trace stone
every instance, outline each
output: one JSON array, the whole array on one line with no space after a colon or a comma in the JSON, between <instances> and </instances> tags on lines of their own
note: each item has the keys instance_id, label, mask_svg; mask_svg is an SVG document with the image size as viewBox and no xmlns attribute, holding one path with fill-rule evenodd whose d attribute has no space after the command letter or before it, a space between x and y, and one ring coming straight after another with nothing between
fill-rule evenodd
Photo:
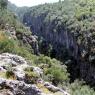
<instances>
[{"instance_id":1,"label":"stone","mask_svg":"<svg viewBox=\"0 0 95 95\"><path fill-rule=\"evenodd\" d=\"M16 66L22 64L27 64L27 63L24 58L23 58L20 56L15 55L7 53L2 53L4 54L0 55L0 59L1 65L0 63L1 66L5 64L11 64ZM2 62L1 63L1 61L2 61Z\"/></svg>"},{"instance_id":2,"label":"stone","mask_svg":"<svg viewBox=\"0 0 95 95\"><path fill-rule=\"evenodd\" d=\"M42 68L41 70L39 67L33 67L33 70L37 75L42 76L43 74Z\"/></svg>"},{"instance_id":3,"label":"stone","mask_svg":"<svg viewBox=\"0 0 95 95\"><path fill-rule=\"evenodd\" d=\"M63 92L63 95L71 95L62 89L60 89L60 88L55 86L48 82L46 82L45 81L44 86L52 92L54 93L59 92L62 94Z\"/></svg>"},{"instance_id":4,"label":"stone","mask_svg":"<svg viewBox=\"0 0 95 95\"><path fill-rule=\"evenodd\" d=\"M0 90L0 95L14 95L10 90L4 89L5 90Z\"/></svg>"},{"instance_id":5,"label":"stone","mask_svg":"<svg viewBox=\"0 0 95 95\"><path fill-rule=\"evenodd\" d=\"M40 93L42 93L39 88L35 85L26 84L25 82L16 80L9 80L1 78L0 79L0 86L2 86L7 89L10 90L13 94L14 95L43 95ZM11 95L11 94L10 93L10 95Z\"/></svg>"},{"instance_id":6,"label":"stone","mask_svg":"<svg viewBox=\"0 0 95 95\"><path fill-rule=\"evenodd\" d=\"M7 70L2 67L0 67L0 72L7 72L5 71Z\"/></svg>"},{"instance_id":7,"label":"stone","mask_svg":"<svg viewBox=\"0 0 95 95\"><path fill-rule=\"evenodd\" d=\"M60 90L58 87L56 87L48 82L46 82L45 81L44 86L47 88L51 91L55 93L56 92Z\"/></svg>"},{"instance_id":8,"label":"stone","mask_svg":"<svg viewBox=\"0 0 95 95\"><path fill-rule=\"evenodd\" d=\"M0 81L0 90L1 88L0 93L1 91L0 95L53 95L55 94L52 94L56 92L60 92L63 93L63 94L63 95L70 95L68 94L64 94L64 93L66 93L65 91L57 87L56 87L48 82L44 82L43 78L42 80L43 70L38 67L34 66L30 66L24 58L20 56L8 53L2 53L4 54L0 54L0 70L1 72L5 72L9 70L5 67L8 66L9 66L10 70L11 68L16 77L15 79L11 79L3 78L1 76ZM26 69L29 68L31 69L31 72L33 72L37 74L38 76L36 82L36 83L40 84L44 84L44 88L45 87L49 90L53 92L53 93L49 93L49 94L44 93L41 89L42 88L37 87L37 84L29 84L26 80L25 82L26 78L26 73L25 69ZM29 79L31 80L30 77Z\"/></svg>"}]
</instances>

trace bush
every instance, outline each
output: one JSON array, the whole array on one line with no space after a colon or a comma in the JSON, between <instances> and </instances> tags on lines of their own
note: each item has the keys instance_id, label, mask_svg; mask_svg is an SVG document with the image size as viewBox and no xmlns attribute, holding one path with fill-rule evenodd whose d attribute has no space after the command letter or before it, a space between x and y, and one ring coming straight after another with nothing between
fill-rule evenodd
<instances>
[{"instance_id":1,"label":"bush","mask_svg":"<svg viewBox=\"0 0 95 95\"><path fill-rule=\"evenodd\" d=\"M52 66L52 67L47 69L46 73L46 77L47 75L49 80L50 80L50 82L51 80L54 85L63 84L63 82L69 81L68 80L68 74L65 67L63 70L63 68L56 66Z\"/></svg>"},{"instance_id":2,"label":"bush","mask_svg":"<svg viewBox=\"0 0 95 95\"><path fill-rule=\"evenodd\" d=\"M27 67L27 69L26 67L24 71L27 72L32 72L33 70L33 68L31 67Z\"/></svg>"},{"instance_id":3,"label":"bush","mask_svg":"<svg viewBox=\"0 0 95 95\"><path fill-rule=\"evenodd\" d=\"M0 33L0 53L9 52L13 52L14 50L15 45L14 40L10 39L7 37L2 33Z\"/></svg>"},{"instance_id":4,"label":"bush","mask_svg":"<svg viewBox=\"0 0 95 95\"><path fill-rule=\"evenodd\" d=\"M32 83L33 84L37 82L37 79L40 77L34 72L30 71L26 71L25 78L26 76L26 82L28 83Z\"/></svg>"},{"instance_id":5,"label":"bush","mask_svg":"<svg viewBox=\"0 0 95 95\"><path fill-rule=\"evenodd\" d=\"M9 80L9 78L15 79L15 75L12 70L8 70L7 72L6 70L6 76Z\"/></svg>"},{"instance_id":6,"label":"bush","mask_svg":"<svg viewBox=\"0 0 95 95\"><path fill-rule=\"evenodd\" d=\"M0 41L0 53L9 52L10 53L14 51L14 42L12 40L6 39L8 40L5 39L4 41Z\"/></svg>"},{"instance_id":7,"label":"bush","mask_svg":"<svg viewBox=\"0 0 95 95\"><path fill-rule=\"evenodd\" d=\"M52 62L51 64L51 58L43 55L41 55L35 60L35 64L46 64L50 66L51 66Z\"/></svg>"},{"instance_id":8,"label":"bush","mask_svg":"<svg viewBox=\"0 0 95 95\"><path fill-rule=\"evenodd\" d=\"M81 82L77 80L78 81L76 81L69 86L71 90L71 95L95 95L95 93L94 89L93 89L86 85L83 85L85 84Z\"/></svg>"},{"instance_id":9,"label":"bush","mask_svg":"<svg viewBox=\"0 0 95 95\"><path fill-rule=\"evenodd\" d=\"M0 4L1 8L4 8L2 9L7 8L8 0L0 0Z\"/></svg>"}]
</instances>

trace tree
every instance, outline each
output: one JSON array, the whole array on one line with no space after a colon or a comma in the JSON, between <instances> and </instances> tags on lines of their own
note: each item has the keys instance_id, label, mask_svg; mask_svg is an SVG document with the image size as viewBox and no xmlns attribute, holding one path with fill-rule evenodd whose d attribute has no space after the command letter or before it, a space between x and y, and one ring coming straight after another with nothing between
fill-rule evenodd
<instances>
[{"instance_id":1,"label":"tree","mask_svg":"<svg viewBox=\"0 0 95 95\"><path fill-rule=\"evenodd\" d=\"M1 9L6 9L7 8L8 0L0 0L0 5Z\"/></svg>"}]
</instances>

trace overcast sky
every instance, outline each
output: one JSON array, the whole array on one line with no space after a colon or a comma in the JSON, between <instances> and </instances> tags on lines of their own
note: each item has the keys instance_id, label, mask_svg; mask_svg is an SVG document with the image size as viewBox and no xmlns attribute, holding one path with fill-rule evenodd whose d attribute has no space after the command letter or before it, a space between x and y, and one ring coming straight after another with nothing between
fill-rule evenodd
<instances>
[{"instance_id":1,"label":"overcast sky","mask_svg":"<svg viewBox=\"0 0 95 95\"><path fill-rule=\"evenodd\" d=\"M8 0L10 1L14 4L21 7L22 6L35 6L35 5L47 3L58 2L60 0Z\"/></svg>"}]
</instances>

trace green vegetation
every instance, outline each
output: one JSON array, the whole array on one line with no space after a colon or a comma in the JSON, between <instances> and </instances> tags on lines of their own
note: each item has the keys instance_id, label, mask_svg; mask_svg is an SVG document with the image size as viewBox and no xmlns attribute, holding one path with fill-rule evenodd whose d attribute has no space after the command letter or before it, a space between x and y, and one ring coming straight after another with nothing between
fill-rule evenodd
<instances>
[{"instance_id":1,"label":"green vegetation","mask_svg":"<svg viewBox=\"0 0 95 95\"><path fill-rule=\"evenodd\" d=\"M8 38L3 32L0 32L0 53L9 52L15 51L14 50L15 44L13 40Z\"/></svg>"},{"instance_id":2,"label":"green vegetation","mask_svg":"<svg viewBox=\"0 0 95 95\"><path fill-rule=\"evenodd\" d=\"M30 69L26 69L25 71L25 75L27 83L32 83L32 84L37 82L37 79L41 76L38 75Z\"/></svg>"},{"instance_id":3,"label":"green vegetation","mask_svg":"<svg viewBox=\"0 0 95 95\"><path fill-rule=\"evenodd\" d=\"M83 83L83 82L77 80L69 86L71 90L71 95L95 95L95 92L93 88L91 88Z\"/></svg>"},{"instance_id":4,"label":"green vegetation","mask_svg":"<svg viewBox=\"0 0 95 95\"><path fill-rule=\"evenodd\" d=\"M32 68L29 68L25 69L26 77L26 81L28 81L28 83L35 83L38 78L41 77L46 80L53 83L55 85L60 86L61 84L61 87L66 85L69 84L69 75L67 71L67 67L61 62L55 59L50 59L52 58L48 57L47 56L51 56L51 52L52 48L51 43L48 47L48 51L42 51L46 53L46 56L42 55L37 56L33 54L30 50L31 47L26 47L29 45L26 45L23 43L21 38L23 34L26 34L31 35L31 32L27 29L25 28L23 24L22 24L16 19L18 18L16 14L15 16L14 13L7 10L7 0L0 0L0 53L8 52L10 53L17 54L23 57L27 60L29 61L29 63L40 67L44 72L43 76L39 76L35 73L34 73ZM85 49L89 54L87 55L93 54L94 56L95 52L93 41L95 37L95 31L94 24L95 16L94 18L95 12L95 1L93 0L66 0L62 1L58 0L60 1L58 3L41 5L34 7L29 9L29 12L25 15L27 18L27 15L38 16L45 15L44 19L42 21L44 25L48 25L48 23L54 25L51 30L50 32L56 33L60 33L63 29L67 31L72 33L74 35L75 39L78 43L79 46L81 44L84 50ZM71 95L95 95L95 91L88 86L83 83L80 83L80 80L69 85ZM16 39L10 38L10 34L6 33L5 30L6 25L7 23L10 27L14 27L16 31L16 34L22 34L18 37L20 37L20 39ZM0 72L0 77L5 76L10 79L10 78L15 79L15 76L11 69L9 70L5 73ZM22 18L24 14L25 11L27 11L27 8L23 9L21 9L18 14L22 21ZM37 84L40 87L48 92L47 89L45 89L43 85ZM64 47L64 51L62 47L62 53L65 54L66 54L65 48ZM56 55L59 57L65 57L62 55ZM16 7L17 6L14 6L14 10ZM19 15L21 11L21 13L23 14ZM89 55L86 59L88 59ZM9 68L11 67L7 67L5 68ZM86 35L87 33L88 35L88 36Z\"/></svg>"},{"instance_id":5,"label":"green vegetation","mask_svg":"<svg viewBox=\"0 0 95 95\"><path fill-rule=\"evenodd\" d=\"M66 71L66 68L62 69L64 68L52 66L51 68L48 68L48 71L47 69L46 74L48 78L48 80L53 81L51 82L55 85L61 84L61 86L63 82L68 82L68 75Z\"/></svg>"},{"instance_id":6,"label":"green vegetation","mask_svg":"<svg viewBox=\"0 0 95 95\"><path fill-rule=\"evenodd\" d=\"M67 82L69 80L67 71L65 66L61 66L62 63L61 62L56 60L57 59L52 59L49 57L43 55L37 56L32 54L27 48L28 47L21 46L19 45L19 41L18 41L11 39L8 38L8 35L3 32L1 32L0 35L0 53L8 52L11 53L17 54L24 57L25 58L31 63L42 68L44 72L44 76L42 76L45 80L50 81L56 85L57 85L61 84L61 86L63 82ZM38 75L34 73L32 68L28 68L26 69L25 69L27 80L30 82L35 83L39 76ZM13 71L8 70L10 71L6 72L6 76L9 78L13 75L15 75L11 72ZM51 78L50 76L52 76L52 80Z\"/></svg>"},{"instance_id":7,"label":"green vegetation","mask_svg":"<svg viewBox=\"0 0 95 95\"><path fill-rule=\"evenodd\" d=\"M0 8L2 9L7 8L7 6L8 0L0 0Z\"/></svg>"},{"instance_id":8,"label":"green vegetation","mask_svg":"<svg viewBox=\"0 0 95 95\"><path fill-rule=\"evenodd\" d=\"M6 71L6 75L7 79L16 79L15 75L12 70L8 70L10 71Z\"/></svg>"},{"instance_id":9,"label":"green vegetation","mask_svg":"<svg viewBox=\"0 0 95 95\"><path fill-rule=\"evenodd\" d=\"M40 35L44 37L46 36L45 33L43 32L48 32L52 35L49 36L53 36L55 35L58 37L60 37L56 35L59 35L65 32L73 36L74 40L76 43L79 49L78 56L78 58L82 64L83 63L91 64L92 67L95 67L92 65L95 65L95 0L63 0L65 1L60 1L56 3L51 4L47 4L36 6L31 8L25 13L23 21L25 23L27 23L27 25L32 25L32 23L27 20L27 17L37 19L40 17L41 21L41 26L39 22L39 29L40 33L44 33ZM52 61L47 61L46 62L47 58L45 60L43 56L34 61L38 64L40 61L40 67L42 67L45 73L44 79L50 81L56 85L62 84L63 81L68 80L67 76L69 75L64 71L66 70L59 67L61 66L57 67L57 66L52 64ZM72 89L71 94L74 95L94 95L95 93L95 91L86 85L77 81L78 82L70 85L73 86L69 89ZM39 40L39 44L41 45L40 49L42 53L48 56L51 56L51 52L53 48L52 44L49 46L50 45L45 42L43 44L42 38L40 42ZM58 50L59 44L57 48L59 53L59 50L61 54L54 55L56 54L54 52L53 54L53 58L56 58L56 55L58 59L62 58L64 62L65 56L67 61L68 57L68 52L67 52L65 47L61 46L63 47L59 49ZM82 72L80 66L75 66L78 64L73 64L76 62L70 62L72 63L69 69L72 75L74 75L75 78L75 74ZM87 75L84 76L86 80L89 79ZM71 71L75 68L76 72ZM54 38L52 42L53 44L55 39L57 38ZM49 65L41 64L44 63L48 64ZM72 57L70 55L70 57L72 61ZM80 76L76 75L81 78L81 74ZM47 39L45 40L48 40L48 36ZM51 38L49 41L52 40ZM59 62L57 65L60 64ZM76 70L79 69L79 71ZM85 72L87 71L85 70L84 70ZM91 77L94 75L90 74L92 75ZM56 76L60 75L59 76L59 77ZM49 62L50 64L47 63ZM85 68L87 67L82 67ZM44 34L45 36L43 36ZM90 68L89 66L88 68ZM61 65L62 67L62 64ZM92 82L92 79L91 80Z\"/></svg>"},{"instance_id":10,"label":"green vegetation","mask_svg":"<svg viewBox=\"0 0 95 95\"><path fill-rule=\"evenodd\" d=\"M81 51L81 56L83 52L84 49L87 53L88 51L88 55L93 54L91 55L95 54L95 48L94 50L95 44L94 46L95 30L95 16L94 18L95 12L95 0L66 0L52 4L47 4L41 5L34 7L30 8L28 12L26 13L25 13L24 17L23 22L28 24L29 26L31 22L28 23L27 21L27 17L31 17L29 18L36 17L41 17L41 21L42 23L40 29L38 30L44 33L48 26L50 26L51 27L47 30L52 34L53 33L54 35L58 34L58 35L63 32L66 31L71 34L74 35L74 38L78 45L83 47ZM49 44L44 50L42 48L46 47L44 46L45 47L41 47L41 52L47 55L50 55L50 52L51 48L49 48ZM58 56L62 58L65 55L60 55L60 54L56 56ZM66 56L67 52L62 51ZM88 57L85 59L89 59ZM41 45L43 46L43 44Z\"/></svg>"},{"instance_id":11,"label":"green vegetation","mask_svg":"<svg viewBox=\"0 0 95 95\"><path fill-rule=\"evenodd\" d=\"M61 66L62 63L59 61L55 59L50 59L52 58L42 55L40 56L34 60L34 63L38 66L43 69L44 73L44 74L43 78L48 81L52 82L54 85L58 85L61 84L61 85L67 82L69 82L69 74L68 74L66 69L67 69L65 65Z\"/></svg>"},{"instance_id":12,"label":"green vegetation","mask_svg":"<svg viewBox=\"0 0 95 95\"><path fill-rule=\"evenodd\" d=\"M16 14L18 19L22 22L23 21L23 17L26 12L27 12L29 8L27 7L18 7L15 5L9 2L8 3L8 8L7 6L8 10L9 10L13 12L15 14Z\"/></svg>"}]
</instances>

